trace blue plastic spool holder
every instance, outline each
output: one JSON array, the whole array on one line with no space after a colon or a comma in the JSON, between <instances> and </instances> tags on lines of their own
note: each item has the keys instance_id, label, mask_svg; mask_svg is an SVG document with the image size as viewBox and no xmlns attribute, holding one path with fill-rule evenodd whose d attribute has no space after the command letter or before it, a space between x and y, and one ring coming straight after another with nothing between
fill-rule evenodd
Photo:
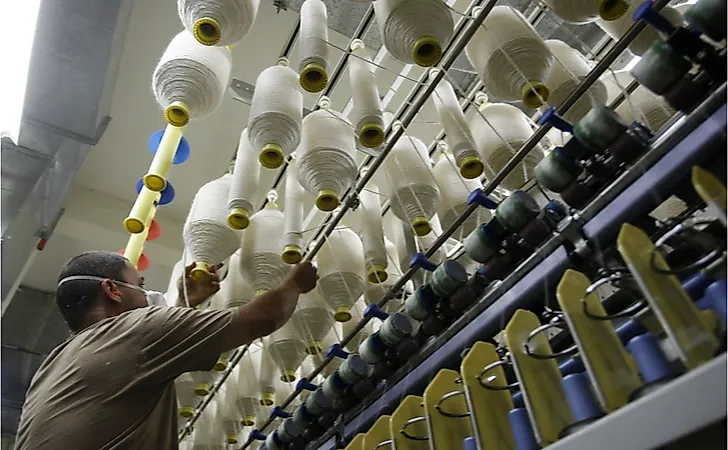
<instances>
[{"instance_id":1,"label":"blue plastic spool holder","mask_svg":"<svg viewBox=\"0 0 728 450\"><path fill-rule=\"evenodd\" d=\"M646 384L656 382L664 379L669 378L673 375L672 370L667 360L660 347L658 340L655 336L648 332L640 335L633 338L627 343L626 348L633 357L642 377Z\"/></svg>"},{"instance_id":2,"label":"blue plastic spool holder","mask_svg":"<svg viewBox=\"0 0 728 450\"><path fill-rule=\"evenodd\" d=\"M161 191L161 196L158 205L161 206L171 203L175 197L175 191L173 186L171 182L167 180L165 189ZM136 185L137 194L139 194L144 186L143 179L139 179Z\"/></svg>"},{"instance_id":3,"label":"blue plastic spool holder","mask_svg":"<svg viewBox=\"0 0 728 450\"><path fill-rule=\"evenodd\" d=\"M576 421L579 422L591 421L602 416L603 414L592 393L589 381L583 372L581 373L573 373L568 375L562 379L562 385L567 401Z\"/></svg>"},{"instance_id":4,"label":"blue plastic spool holder","mask_svg":"<svg viewBox=\"0 0 728 450\"><path fill-rule=\"evenodd\" d=\"M377 304L373 303L368 305L365 310L363 316L367 318L375 317L383 321L387 319L390 316L377 305Z\"/></svg>"},{"instance_id":5,"label":"blue plastic spool holder","mask_svg":"<svg viewBox=\"0 0 728 450\"><path fill-rule=\"evenodd\" d=\"M474 203L482 207L486 208L490 210L495 210L498 205L495 201L486 196L481 188L477 188L470 193L467 199L467 204L470 205Z\"/></svg>"},{"instance_id":6,"label":"blue plastic spool holder","mask_svg":"<svg viewBox=\"0 0 728 450\"><path fill-rule=\"evenodd\" d=\"M542 125L549 124L563 132L573 133L573 125L558 114L553 106L547 109L538 120L538 125Z\"/></svg>"},{"instance_id":7,"label":"blue plastic spool holder","mask_svg":"<svg viewBox=\"0 0 728 450\"><path fill-rule=\"evenodd\" d=\"M248 442L256 441L255 440L261 441L265 441L267 438L267 436L259 431L258 429L254 429L249 433Z\"/></svg>"},{"instance_id":8,"label":"blue plastic spool holder","mask_svg":"<svg viewBox=\"0 0 728 450\"><path fill-rule=\"evenodd\" d=\"M464 439L463 444L463 450L478 450L478 447L474 437L469 437Z\"/></svg>"},{"instance_id":9,"label":"blue plastic spool holder","mask_svg":"<svg viewBox=\"0 0 728 450\"><path fill-rule=\"evenodd\" d=\"M284 410L279 406L275 406L269 415L270 419L277 418L290 418L292 415Z\"/></svg>"},{"instance_id":10,"label":"blue plastic spool holder","mask_svg":"<svg viewBox=\"0 0 728 450\"><path fill-rule=\"evenodd\" d=\"M550 200L543 209L550 211L557 215L565 217L568 212L567 208L561 203L556 200Z\"/></svg>"},{"instance_id":11,"label":"blue plastic spool holder","mask_svg":"<svg viewBox=\"0 0 728 450\"><path fill-rule=\"evenodd\" d=\"M328 358L334 356L332 357L337 357L343 359L344 359L348 358L349 354L349 353L342 349L340 345L341 344L333 344L326 352L326 357Z\"/></svg>"},{"instance_id":12,"label":"blue plastic spool holder","mask_svg":"<svg viewBox=\"0 0 728 450\"><path fill-rule=\"evenodd\" d=\"M182 136L175 152L172 164L176 165L181 164L187 161L191 152L191 148L188 141ZM151 135L148 141L148 146L152 154L156 155L157 150L164 134L164 130L158 130Z\"/></svg>"},{"instance_id":13,"label":"blue plastic spool holder","mask_svg":"<svg viewBox=\"0 0 728 450\"><path fill-rule=\"evenodd\" d=\"M317 388L317 386L310 382L307 378L303 377L297 382L296 386L296 390L304 390L314 392Z\"/></svg>"},{"instance_id":14,"label":"blue plastic spool holder","mask_svg":"<svg viewBox=\"0 0 728 450\"><path fill-rule=\"evenodd\" d=\"M536 441L533 430L527 412L524 408L517 408L512 410L508 413L508 417L517 450L539 450L541 447Z\"/></svg>"},{"instance_id":15,"label":"blue plastic spool holder","mask_svg":"<svg viewBox=\"0 0 728 450\"><path fill-rule=\"evenodd\" d=\"M422 253L417 253L410 261L408 267L411 268L421 268L430 272L437 270L437 265L433 263Z\"/></svg>"},{"instance_id":16,"label":"blue plastic spool holder","mask_svg":"<svg viewBox=\"0 0 728 450\"><path fill-rule=\"evenodd\" d=\"M636 8L632 18L636 22L643 20L654 28L663 33L670 35L675 32L676 28L672 23L658 12L652 7L652 0L647 0Z\"/></svg>"}]
</instances>

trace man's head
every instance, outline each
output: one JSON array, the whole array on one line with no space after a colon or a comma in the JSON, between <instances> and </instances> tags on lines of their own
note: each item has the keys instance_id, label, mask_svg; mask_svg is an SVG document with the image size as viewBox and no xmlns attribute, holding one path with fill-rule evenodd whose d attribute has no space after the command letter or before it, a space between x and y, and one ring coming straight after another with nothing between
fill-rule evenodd
<instances>
[{"instance_id":1,"label":"man's head","mask_svg":"<svg viewBox=\"0 0 728 450\"><path fill-rule=\"evenodd\" d=\"M81 254L66 262L59 275L59 284L56 291L56 301L61 314L73 331L78 331L89 324L89 313L98 311L96 319L114 316L133 309L144 307L148 305L144 289L144 279L125 257L115 253L102 251L94 251Z\"/></svg>"}]
</instances>

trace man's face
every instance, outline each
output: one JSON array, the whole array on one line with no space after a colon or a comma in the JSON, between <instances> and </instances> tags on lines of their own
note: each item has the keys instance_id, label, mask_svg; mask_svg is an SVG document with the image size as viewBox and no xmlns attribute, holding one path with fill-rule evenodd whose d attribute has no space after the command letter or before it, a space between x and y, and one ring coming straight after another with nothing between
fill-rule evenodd
<instances>
[{"instance_id":1,"label":"man's face","mask_svg":"<svg viewBox=\"0 0 728 450\"><path fill-rule=\"evenodd\" d=\"M123 279L119 280L134 286L137 286L141 289L134 289L117 283L117 288L121 296L121 306L124 311L140 308L148 306L147 299L144 290L144 279L140 274L137 269L128 262L127 261L127 266L124 270L123 275Z\"/></svg>"}]
</instances>

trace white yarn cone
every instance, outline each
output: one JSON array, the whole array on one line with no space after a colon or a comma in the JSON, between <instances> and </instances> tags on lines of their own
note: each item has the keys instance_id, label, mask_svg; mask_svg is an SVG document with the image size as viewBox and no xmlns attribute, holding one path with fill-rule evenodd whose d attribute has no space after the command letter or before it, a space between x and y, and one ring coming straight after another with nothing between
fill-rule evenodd
<instances>
[{"instance_id":1,"label":"white yarn cone","mask_svg":"<svg viewBox=\"0 0 728 450\"><path fill-rule=\"evenodd\" d=\"M265 339L264 343L259 353L259 376L258 380L259 384L261 406L272 406L274 403L278 376L276 376L277 369L276 365L268 351Z\"/></svg>"},{"instance_id":2,"label":"white yarn cone","mask_svg":"<svg viewBox=\"0 0 728 450\"><path fill-rule=\"evenodd\" d=\"M617 113L629 123L636 121L640 122L648 126L648 128L654 132L658 131L677 112L665 102L663 98L654 94L644 87L640 85L633 92L629 94L615 110ZM605 73L601 78L607 87L609 103L627 88L627 87L634 79L628 71L612 72Z\"/></svg>"},{"instance_id":3,"label":"white yarn cone","mask_svg":"<svg viewBox=\"0 0 728 450\"><path fill-rule=\"evenodd\" d=\"M280 372L280 380L288 382L296 381L295 373L305 356L306 344L303 339L298 333L292 321L290 321L266 338L266 348L270 356Z\"/></svg>"},{"instance_id":4,"label":"white yarn cone","mask_svg":"<svg viewBox=\"0 0 728 450\"><path fill-rule=\"evenodd\" d=\"M256 363L260 364L260 350L256 349L255 354L250 354L254 347L250 347L248 351L244 354L235 370L230 377L235 380L236 386L236 404L241 416L241 421L244 426L250 426L254 425L255 417L260 408L260 394Z\"/></svg>"},{"instance_id":5,"label":"white yarn cone","mask_svg":"<svg viewBox=\"0 0 728 450\"><path fill-rule=\"evenodd\" d=\"M244 279L255 288L256 294L276 288L280 285L289 270L289 266L281 259L280 253L284 243L284 215L270 203L251 218L250 225L243 234L240 256L240 266Z\"/></svg>"},{"instance_id":6,"label":"white yarn cone","mask_svg":"<svg viewBox=\"0 0 728 450\"><path fill-rule=\"evenodd\" d=\"M361 40L357 39L352 42L351 49L351 56L349 60L349 75L352 100L352 108L350 114L351 120L355 128L359 143L368 148L374 148L380 146L385 140L383 112L375 74L375 67L372 62L371 55L369 51Z\"/></svg>"},{"instance_id":7,"label":"white yarn cone","mask_svg":"<svg viewBox=\"0 0 728 450\"><path fill-rule=\"evenodd\" d=\"M191 33L200 44L206 45L231 46L242 40L248 33L256 18L260 0L178 0L178 14L182 23L187 31Z\"/></svg>"},{"instance_id":8,"label":"white yarn cone","mask_svg":"<svg viewBox=\"0 0 728 450\"><path fill-rule=\"evenodd\" d=\"M218 414L218 419L221 423L222 433L225 437L225 443L230 444L238 444L238 434L242 431L242 418L237 403L237 385L235 379L228 377L216 397Z\"/></svg>"},{"instance_id":9,"label":"white yarn cone","mask_svg":"<svg viewBox=\"0 0 728 450\"><path fill-rule=\"evenodd\" d=\"M453 157L447 154L442 154L439 160L432 170L440 191L441 196L438 214L443 228L449 228L454 222L468 207L467 201L468 197L475 189L482 188L482 185L478 179L464 179L459 173ZM465 221L451 237L461 241L482 223L488 222L492 214L485 208L477 208Z\"/></svg>"},{"instance_id":10,"label":"white yarn cone","mask_svg":"<svg viewBox=\"0 0 728 450\"><path fill-rule=\"evenodd\" d=\"M443 79L438 84L431 96L444 129L449 149L455 157L455 162L461 176L467 179L476 179L483 173L483 164L479 157L473 137L466 119L452 85L448 81Z\"/></svg>"},{"instance_id":11,"label":"white yarn cone","mask_svg":"<svg viewBox=\"0 0 728 450\"><path fill-rule=\"evenodd\" d=\"M283 163L285 158L293 152L300 142L303 102L303 97L299 89L297 76L294 71L284 65L276 65L264 70L257 79L249 116L248 129L251 143L255 151L259 152L259 161L264 167L272 169L280 167Z\"/></svg>"},{"instance_id":12,"label":"white yarn cone","mask_svg":"<svg viewBox=\"0 0 728 450\"><path fill-rule=\"evenodd\" d=\"M222 281L220 290L209 298L210 304L209 309L214 310L224 310L229 301L226 297L226 290L221 286L225 284L225 281ZM222 353L219 357L213 368L214 371L220 372L224 371L227 367L229 359L232 356L233 350Z\"/></svg>"},{"instance_id":13,"label":"white yarn cone","mask_svg":"<svg viewBox=\"0 0 728 450\"><path fill-rule=\"evenodd\" d=\"M393 284L396 283L403 274L399 267L399 258L396 247L391 241L385 240L386 251L388 259L388 263L386 272L387 276L386 281L379 283L373 283L368 280L365 287L364 300L366 304L378 303ZM384 307L384 310L389 313L397 312L401 304L401 300L397 298L391 298Z\"/></svg>"},{"instance_id":14,"label":"white yarn cone","mask_svg":"<svg viewBox=\"0 0 728 450\"><path fill-rule=\"evenodd\" d=\"M331 329L321 342L322 347L322 351L311 356L311 358L317 367L321 364L326 357L325 352L332 346L340 341L336 327L332 327ZM334 358L321 370L321 375L324 379L334 373L338 368L343 360L339 358Z\"/></svg>"},{"instance_id":15,"label":"white yarn cone","mask_svg":"<svg viewBox=\"0 0 728 450\"><path fill-rule=\"evenodd\" d=\"M613 21L606 21L599 19L595 22L604 32L615 40L619 40L627 32L634 22L632 18L636 8L642 2L636 2L630 1L628 12L618 19ZM657 30L653 27L647 25L629 45L628 48L633 54L641 56L648 50L655 41L662 39ZM678 11L671 7L666 6L661 10L661 14L677 27L683 23L682 17Z\"/></svg>"},{"instance_id":16,"label":"white yarn cone","mask_svg":"<svg viewBox=\"0 0 728 450\"><path fill-rule=\"evenodd\" d=\"M329 109L322 109L307 115L303 122L303 130L300 144L297 150L298 170L298 178L301 185L308 192L316 197L316 205L319 210L328 212L334 210L339 204L341 197L354 181L357 173L357 167L355 157L356 148L352 125L344 116L337 112Z\"/></svg>"},{"instance_id":17,"label":"white yarn cone","mask_svg":"<svg viewBox=\"0 0 728 450\"><path fill-rule=\"evenodd\" d=\"M218 373L212 371L204 372L198 371L196 372L190 372L190 375L195 383L194 393L201 397L207 396L218 377Z\"/></svg>"},{"instance_id":18,"label":"white yarn cone","mask_svg":"<svg viewBox=\"0 0 728 450\"><path fill-rule=\"evenodd\" d=\"M454 25L451 12L443 0L377 0L374 5L377 22L386 48L396 59L405 64L415 64L425 67L431 67L438 63L442 57L443 49L452 37Z\"/></svg>"},{"instance_id":19,"label":"white yarn cone","mask_svg":"<svg viewBox=\"0 0 728 450\"><path fill-rule=\"evenodd\" d=\"M471 128L485 165L485 175L488 180L492 180L495 176L508 162L533 132L527 116L520 110L514 106L501 103L487 103L479 108L479 114L474 115L471 121ZM499 185L510 191L520 189L534 174L534 168L543 158L543 150L537 145L514 169Z\"/></svg>"},{"instance_id":20,"label":"white yarn cone","mask_svg":"<svg viewBox=\"0 0 728 450\"><path fill-rule=\"evenodd\" d=\"M334 323L330 308L326 302L317 290L313 290L299 296L299 302L291 320L298 331L299 335L306 341L306 353L311 354L326 350L322 345L322 341L330 331Z\"/></svg>"},{"instance_id":21,"label":"white yarn cone","mask_svg":"<svg viewBox=\"0 0 728 450\"><path fill-rule=\"evenodd\" d=\"M443 230L439 218L436 214L431 220L432 228L431 232L424 236L418 237L421 252L423 252L430 248L434 242L443 232ZM444 246L442 246L428 259L438 265L446 259L446 251Z\"/></svg>"},{"instance_id":22,"label":"white yarn cone","mask_svg":"<svg viewBox=\"0 0 728 450\"><path fill-rule=\"evenodd\" d=\"M364 252L362 243L358 235L349 229L337 227L330 235L315 258L317 263L319 279L318 286L319 292L334 311L334 319L339 322L345 322L351 319L350 308L362 294L364 290Z\"/></svg>"},{"instance_id":23,"label":"white yarn cone","mask_svg":"<svg viewBox=\"0 0 728 450\"><path fill-rule=\"evenodd\" d=\"M304 210L304 191L298 180L298 161L294 160L289 163L286 173L285 198L284 233L284 247L282 248L281 259L287 264L297 264L302 258Z\"/></svg>"},{"instance_id":24,"label":"white yarn cone","mask_svg":"<svg viewBox=\"0 0 728 450\"><path fill-rule=\"evenodd\" d=\"M591 66L580 52L559 40L546 40L546 45L555 57L553 68L546 82L551 91L551 95L548 103L558 108L566 100L591 70ZM577 122L589 112L594 105L606 103L607 97L607 89L601 81L597 79L588 89L563 116L567 120L573 123Z\"/></svg>"},{"instance_id":25,"label":"white yarn cone","mask_svg":"<svg viewBox=\"0 0 728 450\"><path fill-rule=\"evenodd\" d=\"M186 125L192 117L196 119L209 115L222 104L231 77L232 59L229 49L224 47L207 47L198 43L190 33L183 31L174 37L163 54L154 71L152 78L152 88L158 104L162 107L167 122L174 126L181 127Z\"/></svg>"},{"instance_id":26,"label":"white yarn cone","mask_svg":"<svg viewBox=\"0 0 728 450\"><path fill-rule=\"evenodd\" d=\"M233 254L239 246L240 236L227 226L227 206L226 201L229 194L232 176L226 174L222 177L212 181L202 186L195 196L183 229L183 238L189 254L197 264L191 273L192 277L200 279L210 276L206 264L216 265Z\"/></svg>"},{"instance_id":27,"label":"white yarn cone","mask_svg":"<svg viewBox=\"0 0 728 450\"><path fill-rule=\"evenodd\" d=\"M365 308L365 304L361 299L354 304L352 311L352 320L341 324L342 333L342 337L348 336L353 331L356 326L363 318L363 313ZM373 325L373 321L370 320L354 337L345 347L349 352L357 353L360 344L370 336L374 332Z\"/></svg>"},{"instance_id":28,"label":"white yarn cone","mask_svg":"<svg viewBox=\"0 0 728 450\"><path fill-rule=\"evenodd\" d=\"M186 419L191 418L200 401L198 396L195 393L196 382L195 382L189 373L184 373L175 380L175 391L177 396L178 412L180 416Z\"/></svg>"},{"instance_id":29,"label":"white yarn cone","mask_svg":"<svg viewBox=\"0 0 728 450\"><path fill-rule=\"evenodd\" d=\"M365 262L367 273L367 283L378 283L386 281L388 276L386 271L388 264L381 213L381 206L379 188L374 183L369 183L365 189L361 191L359 195L360 201L360 206L356 213L359 221L361 237L365 254Z\"/></svg>"},{"instance_id":30,"label":"white yarn cone","mask_svg":"<svg viewBox=\"0 0 728 450\"><path fill-rule=\"evenodd\" d=\"M234 229L241 230L248 227L250 216L255 213L255 201L258 190L260 167L257 163L257 155L250 143L247 127L241 134L238 146L233 174L229 193L228 202L229 214L227 220L228 225Z\"/></svg>"},{"instance_id":31,"label":"white yarn cone","mask_svg":"<svg viewBox=\"0 0 728 450\"><path fill-rule=\"evenodd\" d=\"M240 270L240 266L239 251L231 256L230 263L230 269L227 277L221 284L220 292L222 292L225 300L224 308L233 308L242 306L250 302L255 296L255 292L250 284L246 282Z\"/></svg>"},{"instance_id":32,"label":"white yarn cone","mask_svg":"<svg viewBox=\"0 0 728 450\"><path fill-rule=\"evenodd\" d=\"M485 90L492 96L505 101L514 101L521 100L527 107L534 108L541 106L549 97L549 89L544 83L551 69L553 57L541 38L520 12L509 6L495 6L465 48L466 54L485 86Z\"/></svg>"},{"instance_id":33,"label":"white yarn cone","mask_svg":"<svg viewBox=\"0 0 728 450\"><path fill-rule=\"evenodd\" d=\"M226 447L219 414L218 413L217 402L210 402L206 408L205 408L196 422L192 438L193 446L191 447L195 450L225 450Z\"/></svg>"},{"instance_id":34,"label":"white yarn cone","mask_svg":"<svg viewBox=\"0 0 728 450\"><path fill-rule=\"evenodd\" d=\"M662 203L650 213L650 216L661 221L666 221L677 217L687 209L687 206L683 200L675 196L671 196Z\"/></svg>"},{"instance_id":35,"label":"white yarn cone","mask_svg":"<svg viewBox=\"0 0 728 450\"><path fill-rule=\"evenodd\" d=\"M438 207L440 195L432 173L427 147L419 139L406 135L400 138L394 145L390 154L384 163L387 180L390 187L388 195L392 211L395 216L406 223L411 225L416 234L421 236L427 234L431 229L431 225L428 220L435 214Z\"/></svg>"},{"instance_id":36,"label":"white yarn cone","mask_svg":"<svg viewBox=\"0 0 728 450\"><path fill-rule=\"evenodd\" d=\"M167 305L172 306L176 305L179 299L179 293L178 284L180 279L184 274L185 269L185 265L184 261L180 260L174 266L172 270L168 284L168 288L164 295Z\"/></svg>"},{"instance_id":37,"label":"white yarn cone","mask_svg":"<svg viewBox=\"0 0 728 450\"><path fill-rule=\"evenodd\" d=\"M299 68L299 81L302 88L309 92L316 93L324 89L328 83L327 66L328 50L327 6L320 0L305 0L301 6L300 13L299 52L300 63Z\"/></svg>"},{"instance_id":38,"label":"white yarn cone","mask_svg":"<svg viewBox=\"0 0 728 450\"><path fill-rule=\"evenodd\" d=\"M605 20L615 20L626 13L628 5L625 1L620 0L616 1L602 0L543 0L556 15L567 22L575 24L584 24L592 22L601 17Z\"/></svg>"},{"instance_id":39,"label":"white yarn cone","mask_svg":"<svg viewBox=\"0 0 728 450\"><path fill-rule=\"evenodd\" d=\"M405 273L409 268L409 263L411 259L417 252L417 246L412 229L399 220L392 220L393 227L392 228L393 232L391 240L395 246L396 250L396 254L398 258L397 263L401 273Z\"/></svg>"}]
</instances>

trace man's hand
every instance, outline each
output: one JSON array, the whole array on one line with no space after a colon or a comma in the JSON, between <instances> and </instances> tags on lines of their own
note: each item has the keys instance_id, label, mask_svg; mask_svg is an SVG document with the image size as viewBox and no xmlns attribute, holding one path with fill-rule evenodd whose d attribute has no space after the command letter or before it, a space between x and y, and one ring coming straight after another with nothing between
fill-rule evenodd
<instances>
[{"instance_id":1,"label":"man's hand","mask_svg":"<svg viewBox=\"0 0 728 450\"><path fill-rule=\"evenodd\" d=\"M295 287L300 293L307 293L316 287L316 283L318 279L317 270L315 266L310 262L303 262L293 268L286 278L284 284Z\"/></svg>"},{"instance_id":2,"label":"man's hand","mask_svg":"<svg viewBox=\"0 0 728 450\"><path fill-rule=\"evenodd\" d=\"M186 284L187 294L189 301L189 305L194 308L202 303L220 290L220 280L217 271L217 267L208 264L207 268L211 275L210 279L202 280L196 280L191 277L191 272L197 263L193 262L185 268L185 274L178 282L179 304L186 307L183 282Z\"/></svg>"}]
</instances>

